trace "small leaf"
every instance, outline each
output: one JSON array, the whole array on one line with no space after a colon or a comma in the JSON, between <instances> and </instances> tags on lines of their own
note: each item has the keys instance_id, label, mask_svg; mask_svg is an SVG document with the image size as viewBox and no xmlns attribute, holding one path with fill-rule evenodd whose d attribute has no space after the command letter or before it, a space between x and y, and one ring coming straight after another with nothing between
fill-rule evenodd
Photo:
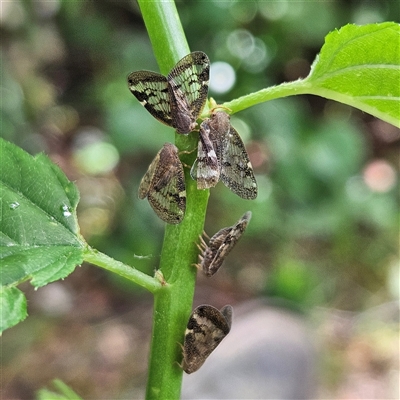
<instances>
[{"instance_id":1,"label":"small leaf","mask_svg":"<svg viewBox=\"0 0 400 400\"><path fill-rule=\"evenodd\" d=\"M72 389L59 379L56 379L52 381L53 386L57 389L59 393L46 389L41 389L37 392L37 396L36 396L38 400L82 400L82 398L75 393Z\"/></svg>"},{"instance_id":2,"label":"small leaf","mask_svg":"<svg viewBox=\"0 0 400 400\"><path fill-rule=\"evenodd\" d=\"M313 65L310 73L303 83L311 85L307 92L342 102L360 109L399 127L400 112L400 25L391 22L361 26L347 25L337 31L333 31L326 36L325 43Z\"/></svg>"},{"instance_id":3,"label":"small leaf","mask_svg":"<svg viewBox=\"0 0 400 400\"><path fill-rule=\"evenodd\" d=\"M27 314L27 304L26 299L24 295L21 291L16 288L12 287L7 288L3 287L0 287L0 332L2 332L6 329L17 324L26 318Z\"/></svg>"},{"instance_id":4,"label":"small leaf","mask_svg":"<svg viewBox=\"0 0 400 400\"><path fill-rule=\"evenodd\" d=\"M0 154L1 158L0 181L0 285L5 286L14 286L28 279L36 287L42 286L50 282L67 277L83 260L83 250L87 247L80 234L75 211L80 197L76 186L68 180L62 171L43 154L33 157L19 148L10 143L0 139Z\"/></svg>"}]
</instances>

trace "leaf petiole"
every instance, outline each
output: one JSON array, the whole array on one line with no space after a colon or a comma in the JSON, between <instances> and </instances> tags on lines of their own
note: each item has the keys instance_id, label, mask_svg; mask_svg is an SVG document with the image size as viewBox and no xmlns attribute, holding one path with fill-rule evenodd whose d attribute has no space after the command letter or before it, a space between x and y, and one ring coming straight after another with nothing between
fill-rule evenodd
<instances>
[{"instance_id":1,"label":"leaf petiole","mask_svg":"<svg viewBox=\"0 0 400 400\"><path fill-rule=\"evenodd\" d=\"M150 276L138 270L112 258L101 252L88 246L84 254L84 260L94 265L96 265L107 270L125 278L148 290L154 294L164 286L165 286L165 282L160 281L160 279Z\"/></svg>"}]
</instances>

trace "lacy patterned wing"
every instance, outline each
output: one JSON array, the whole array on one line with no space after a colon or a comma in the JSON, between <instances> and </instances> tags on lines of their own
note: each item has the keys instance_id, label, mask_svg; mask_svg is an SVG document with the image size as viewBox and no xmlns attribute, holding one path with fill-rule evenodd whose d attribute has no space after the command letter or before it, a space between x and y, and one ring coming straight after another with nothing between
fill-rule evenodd
<instances>
[{"instance_id":1,"label":"lacy patterned wing","mask_svg":"<svg viewBox=\"0 0 400 400\"><path fill-rule=\"evenodd\" d=\"M176 129L178 133L186 134L192 131L196 126L196 121L200 114L205 104L208 94L209 72L209 59L205 53L197 51L189 54L180 60L170 72L167 77L169 85L169 93L171 105L171 112L172 126Z\"/></svg>"},{"instance_id":2,"label":"lacy patterned wing","mask_svg":"<svg viewBox=\"0 0 400 400\"><path fill-rule=\"evenodd\" d=\"M239 135L230 123L230 116L224 112L218 111L211 114L209 125L210 127L210 137L214 147L220 167L220 179L232 192L245 199L254 199L257 195L257 185L249 158L243 143Z\"/></svg>"},{"instance_id":3,"label":"lacy patterned wing","mask_svg":"<svg viewBox=\"0 0 400 400\"><path fill-rule=\"evenodd\" d=\"M172 127L171 110L171 106L167 78L160 74L150 71L135 71L128 75L128 85L131 92L139 101L156 119L165 124Z\"/></svg>"},{"instance_id":4,"label":"lacy patterned wing","mask_svg":"<svg viewBox=\"0 0 400 400\"><path fill-rule=\"evenodd\" d=\"M205 119L200 126L197 158L191 170L191 175L193 179L197 180L197 189L207 189L214 186L218 183L220 175L220 167L214 147L209 135L210 133L209 120Z\"/></svg>"},{"instance_id":5,"label":"lacy patterned wing","mask_svg":"<svg viewBox=\"0 0 400 400\"><path fill-rule=\"evenodd\" d=\"M158 216L164 221L171 224L178 224L183 220L186 207L186 196L184 175L183 168L178 156L178 151L176 147L167 142L154 159L142 180L139 187L139 198L147 197L150 204Z\"/></svg>"},{"instance_id":6,"label":"lacy patterned wing","mask_svg":"<svg viewBox=\"0 0 400 400\"><path fill-rule=\"evenodd\" d=\"M230 130L230 116L224 112L219 111L212 113L208 121L209 132L209 136L213 144L214 149L216 153L220 169L221 170L223 150L224 152L225 139L228 134Z\"/></svg>"},{"instance_id":7,"label":"lacy patterned wing","mask_svg":"<svg viewBox=\"0 0 400 400\"><path fill-rule=\"evenodd\" d=\"M231 328L232 316L232 307L228 305L219 310L209 305L199 305L193 312L188 321L183 348L183 358L182 367L186 373L190 374L198 370L204 363L208 357L225 337L229 332Z\"/></svg>"},{"instance_id":8,"label":"lacy patterned wing","mask_svg":"<svg viewBox=\"0 0 400 400\"><path fill-rule=\"evenodd\" d=\"M203 253L199 255L200 263L200 267L206 276L210 277L214 275L219 269L222 265L225 257L221 255L220 249L226 239L228 235L231 231L231 227L227 227L222 229L212 236L207 246L205 246Z\"/></svg>"},{"instance_id":9,"label":"lacy patterned wing","mask_svg":"<svg viewBox=\"0 0 400 400\"><path fill-rule=\"evenodd\" d=\"M210 238L208 245L204 251L200 265L206 276L210 277L216 273L222 265L224 260L234 247L239 240L246 229L252 215L251 211L247 211L232 227L223 228Z\"/></svg>"},{"instance_id":10,"label":"lacy patterned wing","mask_svg":"<svg viewBox=\"0 0 400 400\"><path fill-rule=\"evenodd\" d=\"M257 185L249 157L242 141L237 131L231 126L229 132L224 138L221 165L221 181L234 193L244 199L254 199L257 197L258 191Z\"/></svg>"},{"instance_id":11,"label":"lacy patterned wing","mask_svg":"<svg viewBox=\"0 0 400 400\"><path fill-rule=\"evenodd\" d=\"M146 198L149 192L151 185L155 172L159 165L160 161L160 155L164 148L164 146L157 154L149 166L147 171L141 180L140 185L139 183L138 195L139 199L143 199Z\"/></svg>"}]
</instances>

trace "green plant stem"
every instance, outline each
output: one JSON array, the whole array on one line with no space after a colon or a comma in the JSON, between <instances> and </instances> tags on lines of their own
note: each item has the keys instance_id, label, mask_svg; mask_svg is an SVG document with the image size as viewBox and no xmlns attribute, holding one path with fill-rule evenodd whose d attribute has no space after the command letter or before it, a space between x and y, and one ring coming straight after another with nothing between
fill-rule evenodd
<instances>
[{"instance_id":1,"label":"green plant stem","mask_svg":"<svg viewBox=\"0 0 400 400\"><path fill-rule=\"evenodd\" d=\"M356 97L318 86L318 81L314 80L309 76L307 78L285 83L260 90L240 97L229 102L224 103L220 105L229 109L231 114L233 114L256 105L271 100L291 96L305 94L315 95L339 102L359 109L395 126L400 127L399 119L390 115L386 112L381 111L375 107L369 105L361 101Z\"/></svg>"},{"instance_id":2,"label":"green plant stem","mask_svg":"<svg viewBox=\"0 0 400 400\"><path fill-rule=\"evenodd\" d=\"M155 1L151 0L138 0L139 5L150 40L152 44L153 50L162 74L167 74L171 68L175 65L177 61L190 52L174 1L172 0Z\"/></svg>"},{"instance_id":3,"label":"green plant stem","mask_svg":"<svg viewBox=\"0 0 400 400\"><path fill-rule=\"evenodd\" d=\"M189 169L185 167L185 175L187 199L185 218L180 225L166 225L159 270L167 283L163 288L155 293L153 319L153 328L146 399L179 399L181 390L182 370L178 363L182 360L181 348L188 319L191 312L196 278L196 268L192 265L197 262L198 250L196 244L203 229L209 191L198 191L195 182L190 178ZM190 52L179 18L175 5L173 1L166 1L154 2L146 0L138 1L161 73L167 74L177 61ZM179 150L192 150L197 148L198 135L193 133L189 135L175 135L175 142ZM194 162L195 152L190 155L181 155L183 163L190 165Z\"/></svg>"},{"instance_id":4,"label":"green plant stem","mask_svg":"<svg viewBox=\"0 0 400 400\"><path fill-rule=\"evenodd\" d=\"M182 370L178 364L182 358L182 353L180 345L183 341L186 325L191 311L195 285L196 269L193 265L197 260L198 249L196 245L199 235L203 229L205 214L205 207L198 207L198 204L203 205L207 202L209 191L197 191L195 182L190 179L188 171L186 171L186 182L190 182L187 186L187 210L183 222L178 226L167 225L161 258L160 268L168 285L155 294L154 315L149 376L147 388L147 399L178 399L180 394L182 375Z\"/></svg>"},{"instance_id":5,"label":"green plant stem","mask_svg":"<svg viewBox=\"0 0 400 400\"><path fill-rule=\"evenodd\" d=\"M102 253L95 249L88 247L84 254L84 260L94 265L96 265L125 278L139 285L153 293L155 293L162 288L162 284L159 280L148 275L136 269L114 259Z\"/></svg>"},{"instance_id":6,"label":"green plant stem","mask_svg":"<svg viewBox=\"0 0 400 400\"><path fill-rule=\"evenodd\" d=\"M296 95L302 94L311 93L311 85L305 80L297 80L297 81L285 83L257 91L220 105L229 108L233 114L258 104L274 99Z\"/></svg>"}]
</instances>

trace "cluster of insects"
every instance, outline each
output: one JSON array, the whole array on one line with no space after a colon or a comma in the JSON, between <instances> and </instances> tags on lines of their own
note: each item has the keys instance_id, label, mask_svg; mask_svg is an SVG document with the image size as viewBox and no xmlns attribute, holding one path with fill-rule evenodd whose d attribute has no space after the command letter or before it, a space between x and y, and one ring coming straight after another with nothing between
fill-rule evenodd
<instances>
[{"instance_id":1,"label":"cluster of insects","mask_svg":"<svg viewBox=\"0 0 400 400\"><path fill-rule=\"evenodd\" d=\"M225 306L220 310L208 305L199 305L192 313L189 319L187 326L183 348L183 356L182 367L185 372L189 374L198 370L203 364L207 358L225 337L229 333L232 322L233 308L229 305ZM248 211L232 226L224 228L220 230L210 238L208 244L201 238L201 243L199 246L201 253L199 257L200 264L197 265L208 277L212 276L218 271L229 252L231 251L245 230L251 217L251 212Z\"/></svg>"},{"instance_id":2,"label":"cluster of insects","mask_svg":"<svg viewBox=\"0 0 400 400\"><path fill-rule=\"evenodd\" d=\"M188 134L196 128L198 119L207 101L210 66L209 59L205 53L197 51L182 58L166 76L150 71L135 71L128 75L128 85L131 92L150 113L159 121L176 129L179 134ZM232 192L245 199L254 199L257 195L257 185L249 158L240 136L230 123L230 116L222 111L213 111L211 115L200 124L197 158L191 169L191 177L197 181L197 189L207 189L213 187L221 180ZM166 223L177 224L183 220L186 207L186 195L182 164L179 159L177 147L167 142L156 156L142 180L139 189L139 197L142 199L146 197L157 215Z\"/></svg>"},{"instance_id":3,"label":"cluster of insects","mask_svg":"<svg viewBox=\"0 0 400 400\"><path fill-rule=\"evenodd\" d=\"M184 56L166 76L150 71L135 71L128 75L128 85L131 92L148 111L159 121L173 128L180 134L187 134L196 129L198 119L207 100L210 68L209 58L204 52L196 51ZM257 195L257 185L250 160L240 136L230 123L230 117L226 112L212 110L211 115L200 123L197 157L190 171L190 175L197 183L197 188L202 190L214 187L220 180L234 193L244 199L254 199ZM186 190L183 166L179 158L177 147L170 143L165 143L152 162L139 185L139 199L147 198L151 206L159 217L164 221L171 224L179 224L184 218L186 207ZM200 305L194 310L189 319L184 339L182 368L189 374L198 370L212 352L230 331L232 320L232 307L228 305L219 310L209 305ZM210 238L208 244L200 237L200 251L198 267L208 276L214 275L221 266L225 258L243 234L251 217L251 212L246 212L237 223L230 227L223 228Z\"/></svg>"}]
</instances>

